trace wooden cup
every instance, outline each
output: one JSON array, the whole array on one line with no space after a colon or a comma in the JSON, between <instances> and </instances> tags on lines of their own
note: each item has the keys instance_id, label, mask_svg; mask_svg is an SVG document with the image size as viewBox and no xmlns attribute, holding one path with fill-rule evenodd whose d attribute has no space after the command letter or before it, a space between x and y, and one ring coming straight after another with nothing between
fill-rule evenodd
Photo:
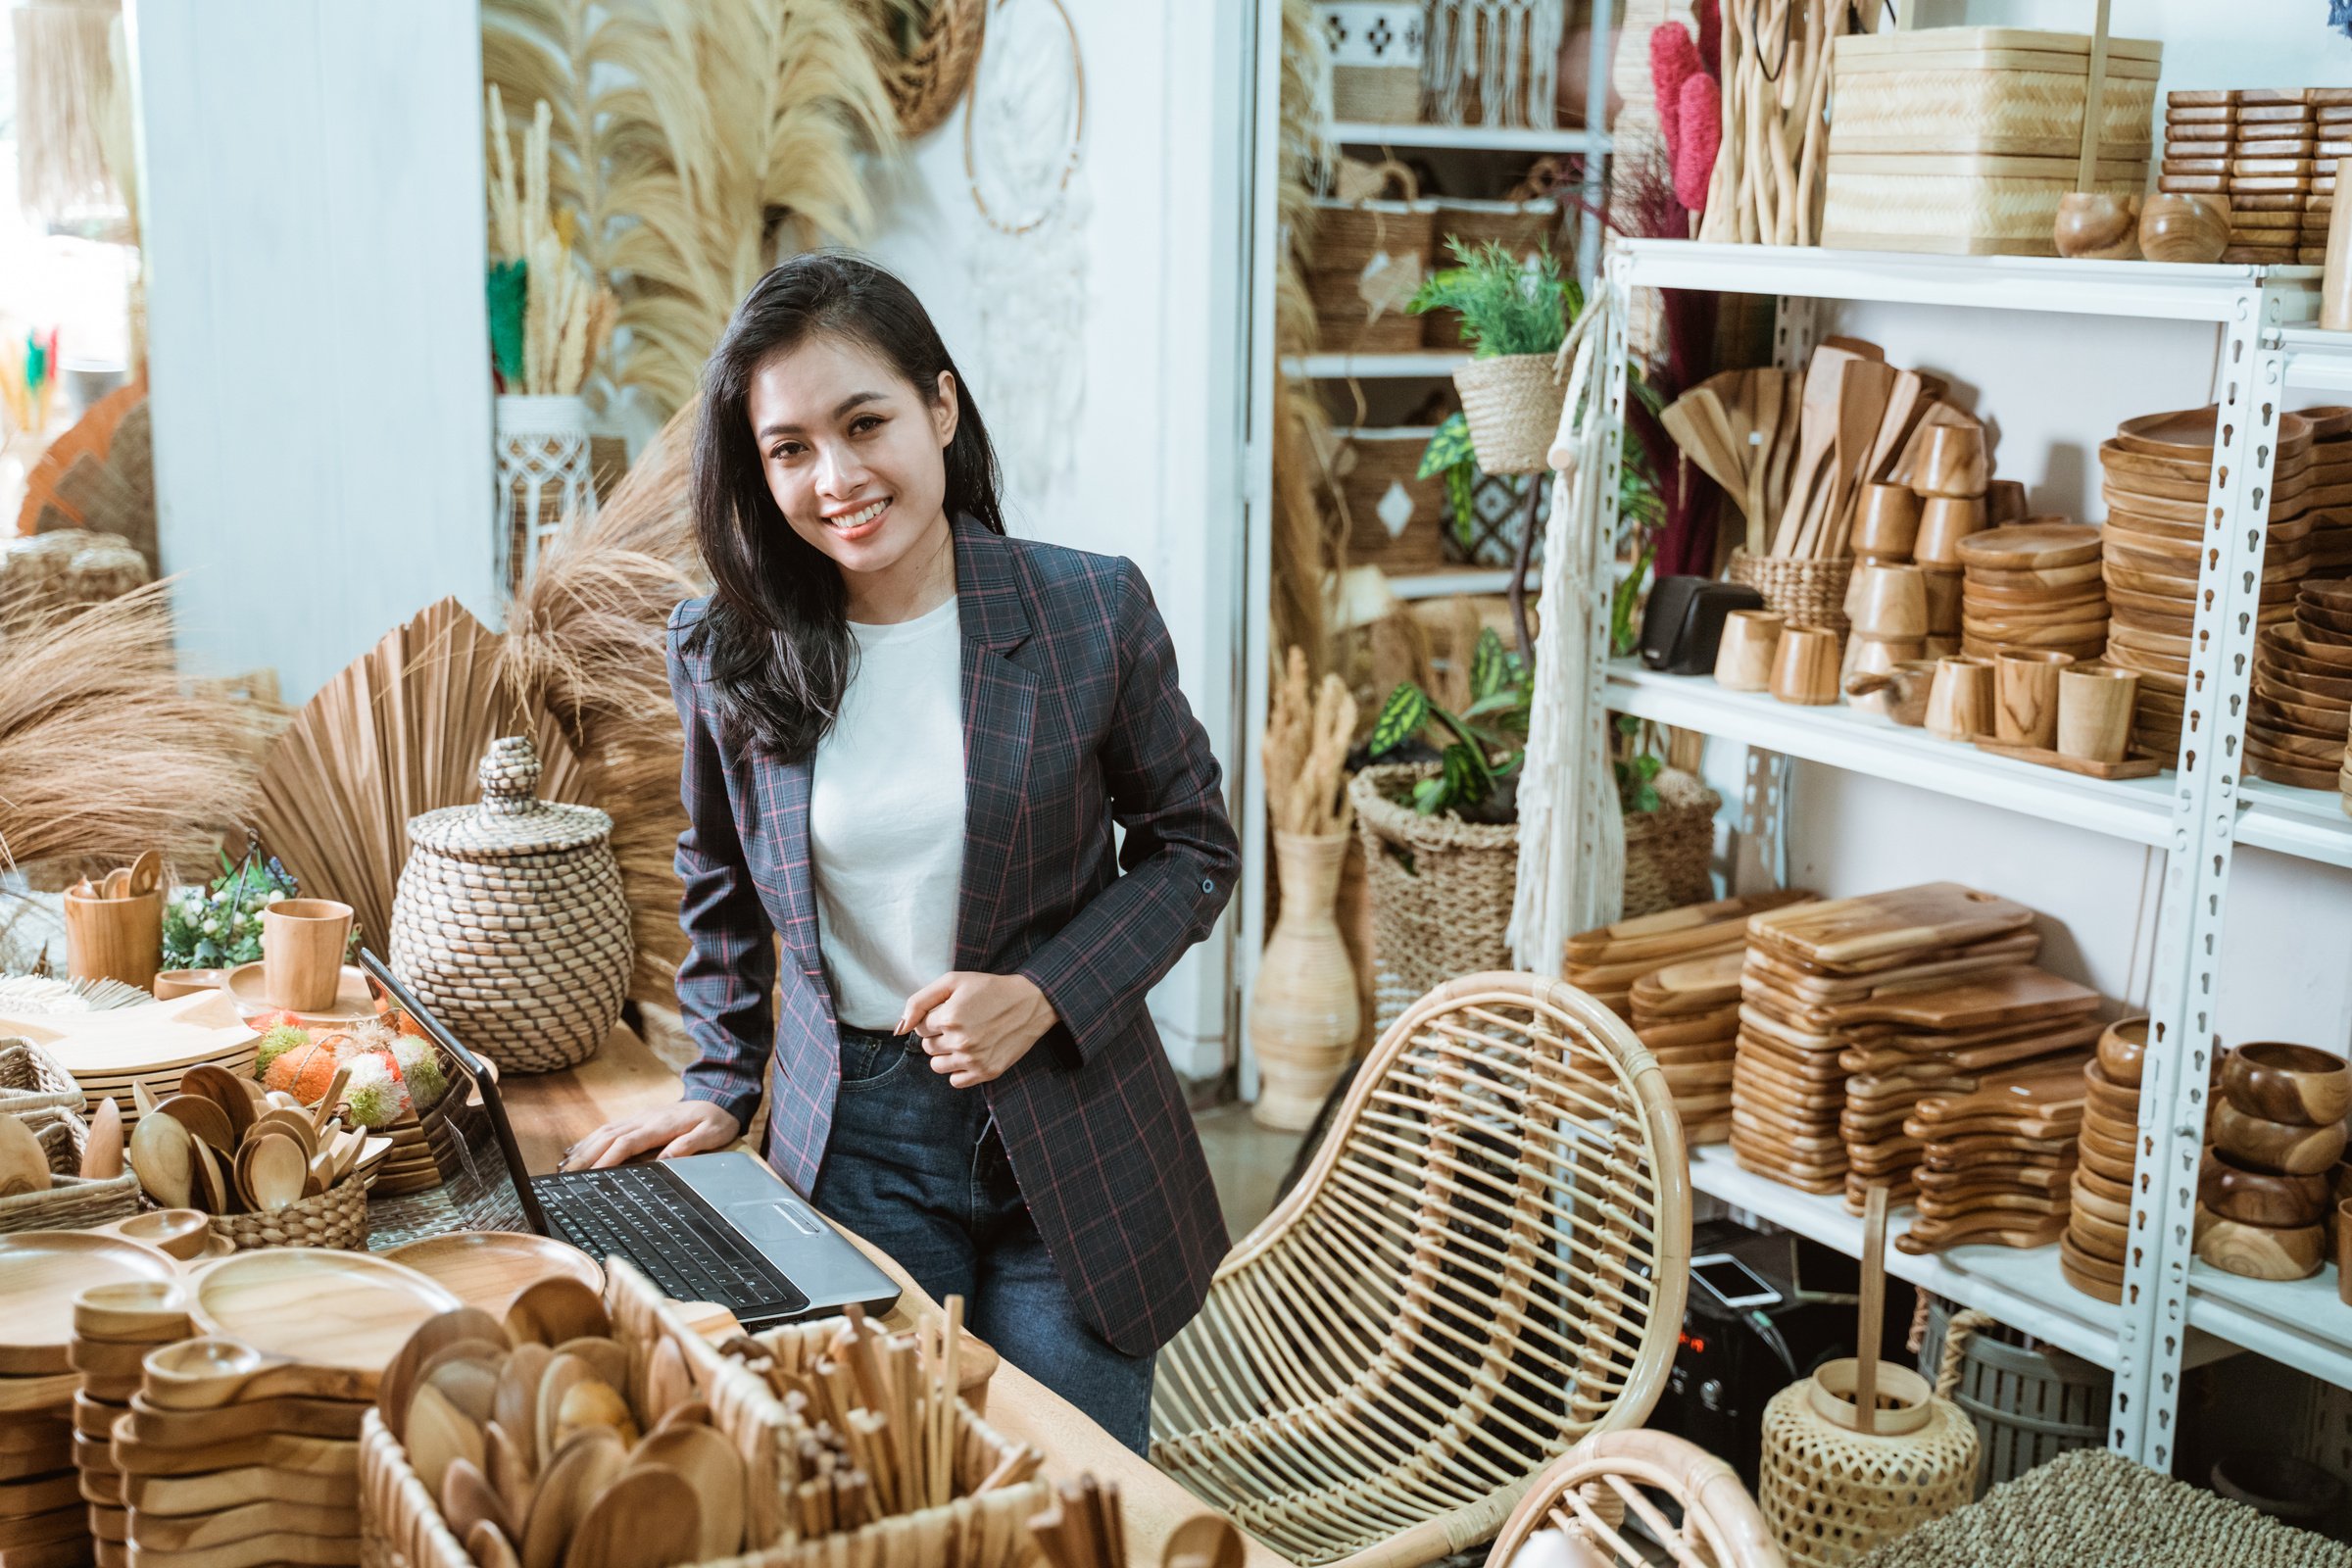
<instances>
[{"instance_id":1,"label":"wooden cup","mask_svg":"<svg viewBox=\"0 0 2352 1568\"><path fill-rule=\"evenodd\" d=\"M1929 630L1928 596L1924 573L1915 565L1879 565L1856 571L1859 589L1850 614L1856 633L1883 638L1923 638Z\"/></svg>"},{"instance_id":2,"label":"wooden cup","mask_svg":"<svg viewBox=\"0 0 2352 1568\"><path fill-rule=\"evenodd\" d=\"M2024 520L2030 514L2030 505L2024 483L2017 479L1993 478L1988 480L1985 498L1987 526L1995 527Z\"/></svg>"},{"instance_id":3,"label":"wooden cup","mask_svg":"<svg viewBox=\"0 0 2352 1568\"><path fill-rule=\"evenodd\" d=\"M1913 488L1926 497L1968 498L1983 499L1988 476L1988 462L1984 427L1972 419L1965 423L1938 423L1928 426L1926 438L1913 477Z\"/></svg>"},{"instance_id":4,"label":"wooden cup","mask_svg":"<svg viewBox=\"0 0 2352 1568\"><path fill-rule=\"evenodd\" d=\"M2219 194L2156 193L2143 198L2139 223L2139 242L2146 261L2179 264L2211 264L2220 260L2230 239L2230 213L2227 198Z\"/></svg>"},{"instance_id":5,"label":"wooden cup","mask_svg":"<svg viewBox=\"0 0 2352 1568\"><path fill-rule=\"evenodd\" d=\"M2062 755L2105 763L2122 762L2127 753L2133 718L2138 673L2100 664L2060 669L2058 680L2057 749Z\"/></svg>"},{"instance_id":6,"label":"wooden cup","mask_svg":"<svg viewBox=\"0 0 2352 1568\"><path fill-rule=\"evenodd\" d=\"M323 899L289 899L266 908L261 916L265 998L272 1006L299 1011L321 1011L334 1004L354 911L349 905Z\"/></svg>"},{"instance_id":7,"label":"wooden cup","mask_svg":"<svg viewBox=\"0 0 2352 1568\"><path fill-rule=\"evenodd\" d=\"M1857 633L1849 640L1840 676L1886 674L1904 663L1919 661L1924 657L1924 639L1919 637L1899 638L1884 638Z\"/></svg>"},{"instance_id":8,"label":"wooden cup","mask_svg":"<svg viewBox=\"0 0 2352 1568\"><path fill-rule=\"evenodd\" d=\"M2004 647L1995 654L1995 694L1993 734L2003 744L2049 750L2055 746L2058 718L2058 682L2060 672L2075 662L2072 655L2048 650Z\"/></svg>"},{"instance_id":9,"label":"wooden cup","mask_svg":"<svg viewBox=\"0 0 2352 1568\"><path fill-rule=\"evenodd\" d=\"M1713 678L1728 691L1761 692L1769 688L1777 645L1783 638L1785 623L1781 614L1765 611L1742 610L1729 612L1720 639Z\"/></svg>"},{"instance_id":10,"label":"wooden cup","mask_svg":"<svg viewBox=\"0 0 2352 1568\"><path fill-rule=\"evenodd\" d=\"M1984 498L1933 495L1923 501L1921 521L1914 547L1913 558L1920 565L1952 568L1956 571L1963 564L1956 549L1961 540L1984 528L1986 514ZM1951 427L1936 426L1938 430Z\"/></svg>"},{"instance_id":11,"label":"wooden cup","mask_svg":"<svg viewBox=\"0 0 2352 1568\"><path fill-rule=\"evenodd\" d=\"M1920 522L1921 503L1917 494L1907 486L1873 482L1862 486L1852 542L1856 556L1907 559L1912 555Z\"/></svg>"},{"instance_id":12,"label":"wooden cup","mask_svg":"<svg viewBox=\"0 0 2352 1568\"><path fill-rule=\"evenodd\" d=\"M1770 689L1778 701L1804 706L1830 705L1838 701L1840 652L1838 633L1819 627L1787 627L1781 635L1775 653Z\"/></svg>"},{"instance_id":13,"label":"wooden cup","mask_svg":"<svg viewBox=\"0 0 2352 1568\"><path fill-rule=\"evenodd\" d=\"M1964 572L1955 568L1924 565L1920 568L1927 601L1929 637L1959 637L1963 628L1965 585Z\"/></svg>"},{"instance_id":14,"label":"wooden cup","mask_svg":"<svg viewBox=\"0 0 2352 1568\"><path fill-rule=\"evenodd\" d=\"M161 966L161 933L163 895L161 890L115 899L82 896L70 891L63 895L71 976L85 980L114 979L142 991L149 991Z\"/></svg>"},{"instance_id":15,"label":"wooden cup","mask_svg":"<svg viewBox=\"0 0 2352 1568\"><path fill-rule=\"evenodd\" d=\"M1994 666L1990 662L1971 656L1951 656L1938 660L1924 719L1927 730L1942 740L1969 741L1991 731L1994 691Z\"/></svg>"}]
</instances>

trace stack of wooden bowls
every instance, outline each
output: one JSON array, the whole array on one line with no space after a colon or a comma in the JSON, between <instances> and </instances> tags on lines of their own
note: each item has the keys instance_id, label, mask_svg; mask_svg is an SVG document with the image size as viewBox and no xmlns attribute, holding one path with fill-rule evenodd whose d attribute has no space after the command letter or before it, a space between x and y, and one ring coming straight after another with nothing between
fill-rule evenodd
<instances>
[{"instance_id":1,"label":"stack of wooden bowls","mask_svg":"<svg viewBox=\"0 0 2352 1568\"><path fill-rule=\"evenodd\" d=\"M1721 1143L1730 1138L1735 1047L1738 1034L1744 951L1731 951L1663 967L1634 981L1630 997L1633 1029L1663 1069L1689 1145Z\"/></svg>"},{"instance_id":2,"label":"stack of wooden bowls","mask_svg":"<svg viewBox=\"0 0 2352 1568\"><path fill-rule=\"evenodd\" d=\"M2051 515L1981 532L1959 541L1958 551L1963 566L1963 652L1985 658L2004 648L2030 648L2064 653L2083 663L2099 659L2107 647L2110 612L2100 561L2100 530Z\"/></svg>"},{"instance_id":3,"label":"stack of wooden bowls","mask_svg":"<svg viewBox=\"0 0 2352 1568\"><path fill-rule=\"evenodd\" d=\"M1975 1172L1951 1172L1949 1179L1927 1180L1925 1141L1909 1127L1914 1112L1925 1101L1991 1092L2021 1075L2079 1069L2097 1035L2098 993L2007 956L1980 956L2010 966L1827 1009L1850 1042L1839 1060L1850 1073L1840 1124L1849 1162L1845 1201L1859 1213L1869 1185L1885 1185L1898 1201L1916 1196L1924 1210L1981 1197Z\"/></svg>"},{"instance_id":4,"label":"stack of wooden bowls","mask_svg":"<svg viewBox=\"0 0 2352 1568\"><path fill-rule=\"evenodd\" d=\"M1725 954L1739 955L1744 951L1750 915L1815 898L1804 890L1778 890L1687 906L1627 919L1570 937L1565 945L1564 978L1624 1018L1632 1019L1631 992L1636 980L1668 965Z\"/></svg>"},{"instance_id":5,"label":"stack of wooden bowls","mask_svg":"<svg viewBox=\"0 0 2352 1568\"><path fill-rule=\"evenodd\" d=\"M2325 1220L2329 1202L2330 1171L2346 1151L2346 1112L2352 1112L2352 1070L2341 1057L2309 1046L2278 1042L2241 1044L2223 1060L2210 1114L2210 1143L2201 1172L2195 1233L2196 1255L2217 1268L2255 1279L2293 1280L2317 1273L2328 1252Z\"/></svg>"},{"instance_id":6,"label":"stack of wooden bowls","mask_svg":"<svg viewBox=\"0 0 2352 1568\"><path fill-rule=\"evenodd\" d=\"M1960 1185L1924 1190L1918 1201L1919 1216L1897 1244L1905 1252L1926 1253L1960 1244L2032 1248L2059 1241L2069 1226L2071 1177L2077 1163L2085 1089L2081 1057L2018 1073L1970 1095L1923 1099L1903 1126L1923 1144L1922 1170L1966 1179Z\"/></svg>"},{"instance_id":7,"label":"stack of wooden bowls","mask_svg":"<svg viewBox=\"0 0 2352 1568\"><path fill-rule=\"evenodd\" d=\"M2100 450L2108 514L2102 559L2111 615L2106 662L2140 673L2132 745L2164 758L2179 752L2201 555L2204 551L2217 409L2209 407L2127 419ZM2304 510L2314 444L2313 425L2294 414L2281 414L2258 619L2266 626L2292 616L2297 585L2312 569L2313 521Z\"/></svg>"},{"instance_id":8,"label":"stack of wooden bowls","mask_svg":"<svg viewBox=\"0 0 2352 1568\"><path fill-rule=\"evenodd\" d=\"M2100 1036L2094 1059L2083 1067L2085 1101L2079 1142L2079 1161L2072 1176L2070 1222L2060 1245L2061 1274L2078 1289L2108 1302L2120 1302L2131 1220L2140 1084L2149 1021L2143 1016L2110 1024Z\"/></svg>"},{"instance_id":9,"label":"stack of wooden bowls","mask_svg":"<svg viewBox=\"0 0 2352 1568\"><path fill-rule=\"evenodd\" d=\"M74 1298L72 1358L82 1382L73 1406L75 1462L81 1495L86 1498L97 1568L125 1568L131 1547L130 1517L124 1500L124 1477L114 1461L112 1446L119 1422L134 1413L143 1358L151 1349L189 1338L193 1332L183 1289L178 1284L148 1280L91 1287Z\"/></svg>"},{"instance_id":10,"label":"stack of wooden bowls","mask_svg":"<svg viewBox=\"0 0 2352 1568\"><path fill-rule=\"evenodd\" d=\"M2315 577L2336 578L2352 575L2352 406L2323 406L2296 411L2312 427L2314 441L2305 505L2314 521L2310 573Z\"/></svg>"},{"instance_id":11,"label":"stack of wooden bowls","mask_svg":"<svg viewBox=\"0 0 2352 1568\"><path fill-rule=\"evenodd\" d=\"M1927 982L1987 974L2030 961L2037 945L2031 908L1952 883L1936 883L1862 897L1801 905L1757 915L1749 923L1733 1083L1731 1145L1740 1166L1805 1191L1829 1195L1845 1189L1849 1158L1841 1130L1849 1072L1842 1055L1857 1040L1826 1008L1886 999Z\"/></svg>"},{"instance_id":12,"label":"stack of wooden bowls","mask_svg":"<svg viewBox=\"0 0 2352 1568\"><path fill-rule=\"evenodd\" d=\"M2343 783L2348 727L2352 727L2352 581L2307 580L2300 584L2293 618L2259 631L2246 728L2247 770L2255 776L2295 787L2335 790Z\"/></svg>"}]
</instances>

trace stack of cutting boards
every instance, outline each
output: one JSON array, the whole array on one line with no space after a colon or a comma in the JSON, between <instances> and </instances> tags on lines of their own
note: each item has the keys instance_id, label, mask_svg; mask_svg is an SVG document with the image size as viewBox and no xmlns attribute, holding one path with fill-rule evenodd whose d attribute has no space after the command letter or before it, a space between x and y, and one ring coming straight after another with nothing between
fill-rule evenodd
<instances>
[{"instance_id":1,"label":"stack of cutting boards","mask_svg":"<svg viewBox=\"0 0 2352 1568\"><path fill-rule=\"evenodd\" d=\"M42 1048L66 1067L86 1097L89 1115L108 1098L118 1102L126 1137L133 1129L139 1112L132 1085L144 1083L162 1098L195 1065L217 1065L244 1079L252 1076L259 1035L240 1015L233 999L225 991L210 990L166 1002L75 1013L0 1016L0 1039L18 1036Z\"/></svg>"},{"instance_id":2,"label":"stack of cutting boards","mask_svg":"<svg viewBox=\"0 0 2352 1568\"><path fill-rule=\"evenodd\" d=\"M1565 945L1563 978L1623 1017L1634 1018L1630 994L1636 981L1666 966L1744 950L1750 916L1815 898L1803 890L1780 890L1735 897L1631 918L1572 936Z\"/></svg>"},{"instance_id":3,"label":"stack of cutting boards","mask_svg":"<svg viewBox=\"0 0 2352 1568\"><path fill-rule=\"evenodd\" d=\"M1633 1029L1663 1069L1689 1146L1721 1143L1730 1138L1735 1049L1738 1033L1744 947L1666 966L1635 980L1630 995Z\"/></svg>"},{"instance_id":4,"label":"stack of cutting boards","mask_svg":"<svg viewBox=\"0 0 2352 1568\"><path fill-rule=\"evenodd\" d=\"M1841 1025L1828 1009L1916 988L1988 975L2029 962L2037 949L2031 908L1947 881L1850 899L1811 903L1757 915L1750 921L1733 1079L1732 1149L1741 1167L1811 1193L1842 1192L1850 1163L1841 1128L1849 1076L1843 1053L1872 1037ZM1922 1015L1930 1032L1941 1032L1934 1015Z\"/></svg>"},{"instance_id":5,"label":"stack of cutting boards","mask_svg":"<svg viewBox=\"0 0 2352 1568\"><path fill-rule=\"evenodd\" d=\"M2065 1066L2079 1072L2099 1033L2097 992L2021 962L2007 966L1826 1008L1826 1013L1851 1042L1839 1058L1850 1075L1840 1124L1849 1161L1847 1207L1860 1213L1868 1185L1885 1185L1895 1201L1916 1198L1925 1213L1933 1212L1938 1196L1920 1184L1928 1142L1912 1122L1926 1102L1989 1093L2021 1078ZM1988 945L1979 959L1993 961L1999 945Z\"/></svg>"},{"instance_id":6,"label":"stack of cutting boards","mask_svg":"<svg viewBox=\"0 0 2352 1568\"><path fill-rule=\"evenodd\" d=\"M2321 265L2325 259L2327 219L2333 190L2336 158L2352 148L2352 89L2301 88L2176 91L2168 94L2160 191L2211 195L2227 203L2231 231L2223 262L2268 265Z\"/></svg>"},{"instance_id":7,"label":"stack of cutting boards","mask_svg":"<svg viewBox=\"0 0 2352 1568\"><path fill-rule=\"evenodd\" d=\"M1917 1218L1896 1246L1917 1255L1958 1245L1992 1245L2027 1248L2049 1245L2066 1233L2084 1098L2083 1053L2004 1078L1975 1093L1922 1100L1904 1126L1924 1144Z\"/></svg>"}]
</instances>

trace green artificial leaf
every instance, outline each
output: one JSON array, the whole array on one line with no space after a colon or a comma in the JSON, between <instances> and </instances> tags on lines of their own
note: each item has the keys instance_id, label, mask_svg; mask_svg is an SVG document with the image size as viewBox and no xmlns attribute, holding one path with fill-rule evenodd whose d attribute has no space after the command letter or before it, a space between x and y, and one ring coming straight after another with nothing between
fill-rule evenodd
<instances>
[{"instance_id":1,"label":"green artificial leaf","mask_svg":"<svg viewBox=\"0 0 2352 1568\"><path fill-rule=\"evenodd\" d=\"M1646 784L1655 779L1663 767L1663 760L1653 755L1645 755L1635 760L1633 766L1636 776L1642 783Z\"/></svg>"},{"instance_id":2,"label":"green artificial leaf","mask_svg":"<svg viewBox=\"0 0 2352 1568\"><path fill-rule=\"evenodd\" d=\"M1475 642L1471 666L1471 691L1475 699L1484 699L1501 691L1510 679L1504 646L1498 633L1493 626L1482 627Z\"/></svg>"},{"instance_id":3,"label":"green artificial leaf","mask_svg":"<svg viewBox=\"0 0 2352 1568\"><path fill-rule=\"evenodd\" d=\"M1406 681L1398 685L1391 694L1375 721L1368 742L1368 754L1376 759L1394 751L1417 735L1429 718L1432 706L1428 697L1418 686Z\"/></svg>"},{"instance_id":4,"label":"green artificial leaf","mask_svg":"<svg viewBox=\"0 0 2352 1568\"><path fill-rule=\"evenodd\" d=\"M1447 804L1447 779L1441 775L1423 779L1415 784L1412 795L1412 803L1419 815L1434 815Z\"/></svg>"},{"instance_id":5,"label":"green artificial leaf","mask_svg":"<svg viewBox=\"0 0 2352 1568\"><path fill-rule=\"evenodd\" d=\"M1616 728L1620 734L1630 737L1639 735L1642 721L1639 717L1629 714L1618 714L1614 720Z\"/></svg>"},{"instance_id":6,"label":"green artificial leaf","mask_svg":"<svg viewBox=\"0 0 2352 1568\"><path fill-rule=\"evenodd\" d=\"M1446 492L1457 541L1466 553L1472 549L1475 536L1475 491L1479 470L1474 461L1464 461L1445 470Z\"/></svg>"},{"instance_id":7,"label":"green artificial leaf","mask_svg":"<svg viewBox=\"0 0 2352 1568\"><path fill-rule=\"evenodd\" d=\"M1521 689L1507 688L1480 699L1464 710L1462 718L1474 719L1524 709L1527 701L1526 693Z\"/></svg>"},{"instance_id":8,"label":"green artificial leaf","mask_svg":"<svg viewBox=\"0 0 2352 1568\"><path fill-rule=\"evenodd\" d=\"M1467 462L1474 462L1468 425L1463 414L1457 411L1436 427L1419 462L1415 478L1426 479Z\"/></svg>"},{"instance_id":9,"label":"green artificial leaf","mask_svg":"<svg viewBox=\"0 0 2352 1568\"><path fill-rule=\"evenodd\" d=\"M511 392L519 390L523 383L524 320L528 295L526 260L518 258L489 266L487 280L488 324L494 365Z\"/></svg>"}]
</instances>

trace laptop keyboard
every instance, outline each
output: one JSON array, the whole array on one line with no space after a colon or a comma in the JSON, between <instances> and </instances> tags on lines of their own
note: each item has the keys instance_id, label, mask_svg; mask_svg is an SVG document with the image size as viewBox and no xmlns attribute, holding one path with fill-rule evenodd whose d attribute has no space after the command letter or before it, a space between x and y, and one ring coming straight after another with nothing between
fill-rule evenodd
<instances>
[{"instance_id":1,"label":"laptop keyboard","mask_svg":"<svg viewBox=\"0 0 2352 1568\"><path fill-rule=\"evenodd\" d=\"M779 1270L728 1226L715 1222L705 1205L674 1184L675 1179L653 1164L540 1176L532 1187L552 1228L564 1240L599 1259L614 1253L628 1259L674 1300L718 1302L748 1324L775 1321L808 1308L808 1298Z\"/></svg>"}]
</instances>

